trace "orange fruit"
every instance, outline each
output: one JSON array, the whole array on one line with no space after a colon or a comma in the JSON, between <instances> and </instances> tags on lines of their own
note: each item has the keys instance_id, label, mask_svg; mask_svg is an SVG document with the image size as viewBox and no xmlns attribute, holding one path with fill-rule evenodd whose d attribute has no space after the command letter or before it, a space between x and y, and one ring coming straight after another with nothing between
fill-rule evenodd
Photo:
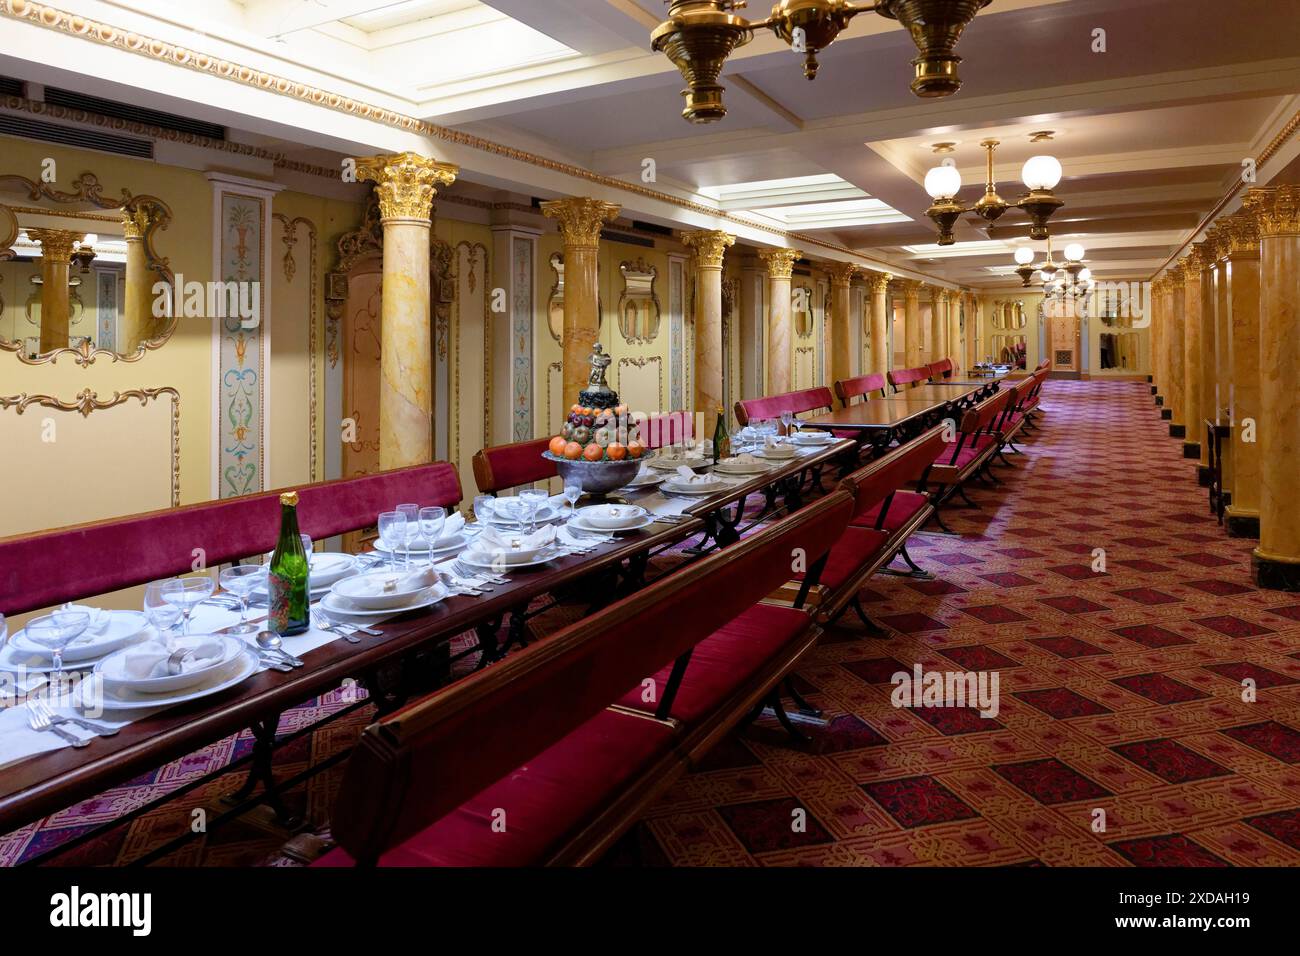
<instances>
[{"instance_id":1,"label":"orange fruit","mask_svg":"<svg viewBox=\"0 0 1300 956\"><path fill-rule=\"evenodd\" d=\"M562 457L568 442L563 436L554 436L549 443L549 449L550 453L558 457Z\"/></svg>"},{"instance_id":2,"label":"orange fruit","mask_svg":"<svg viewBox=\"0 0 1300 956\"><path fill-rule=\"evenodd\" d=\"M635 440L628 443L627 448L628 455L633 459L637 459L641 458L645 450L644 446L638 441Z\"/></svg>"},{"instance_id":3,"label":"orange fruit","mask_svg":"<svg viewBox=\"0 0 1300 956\"><path fill-rule=\"evenodd\" d=\"M592 442L586 446L582 453L585 460L594 462L601 460L604 456L604 451L599 444Z\"/></svg>"},{"instance_id":4,"label":"orange fruit","mask_svg":"<svg viewBox=\"0 0 1300 956\"><path fill-rule=\"evenodd\" d=\"M616 441L610 443L607 448L608 457L612 460L622 460L626 457L628 450L623 444Z\"/></svg>"},{"instance_id":5,"label":"orange fruit","mask_svg":"<svg viewBox=\"0 0 1300 956\"><path fill-rule=\"evenodd\" d=\"M572 460L576 460L582 457L583 451L582 446L576 442L568 442L564 447L563 456L567 459Z\"/></svg>"},{"instance_id":6,"label":"orange fruit","mask_svg":"<svg viewBox=\"0 0 1300 956\"><path fill-rule=\"evenodd\" d=\"M571 406L570 411L575 414L581 412L581 405L575 404Z\"/></svg>"}]
</instances>

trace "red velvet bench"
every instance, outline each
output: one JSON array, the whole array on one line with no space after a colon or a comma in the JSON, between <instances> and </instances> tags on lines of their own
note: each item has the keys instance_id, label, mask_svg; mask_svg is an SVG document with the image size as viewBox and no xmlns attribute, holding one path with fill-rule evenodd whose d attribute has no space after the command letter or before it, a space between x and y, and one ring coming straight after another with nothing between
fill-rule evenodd
<instances>
[{"instance_id":1,"label":"red velvet bench","mask_svg":"<svg viewBox=\"0 0 1300 956\"><path fill-rule=\"evenodd\" d=\"M275 546L280 526L279 490L201 503L0 539L0 613L17 614L192 572L200 548L204 565L209 568L269 551ZM463 497L455 465L438 462L366 475L299 486L299 530L318 540L372 526L380 513L403 501L454 508Z\"/></svg>"},{"instance_id":2,"label":"red velvet bench","mask_svg":"<svg viewBox=\"0 0 1300 956\"><path fill-rule=\"evenodd\" d=\"M1002 436L998 429L1009 402L1014 396L1014 389L1004 389L965 412L962 417L956 439L945 443L928 476L935 486L932 496L934 507L933 518L946 533L955 533L944 523L940 509L953 495L960 495L969 506L975 506L965 494L964 485L973 477L983 472L995 483L1000 483L987 469L992 459L1002 448Z\"/></svg>"},{"instance_id":3,"label":"red velvet bench","mask_svg":"<svg viewBox=\"0 0 1300 956\"><path fill-rule=\"evenodd\" d=\"M884 374L878 373L873 373L844 380L839 380L834 383L834 391L844 407L848 408L853 398L886 397L887 382ZM879 395L872 394L878 391Z\"/></svg>"},{"instance_id":4,"label":"red velvet bench","mask_svg":"<svg viewBox=\"0 0 1300 956\"><path fill-rule=\"evenodd\" d=\"M951 377L955 366L951 358L945 358L940 361L928 364L927 369L931 380L945 379Z\"/></svg>"},{"instance_id":5,"label":"red velvet bench","mask_svg":"<svg viewBox=\"0 0 1300 956\"><path fill-rule=\"evenodd\" d=\"M887 373L888 383L892 385L895 392L901 391L904 386L915 387L930 380L930 374L928 365L915 368L892 370Z\"/></svg>"},{"instance_id":6,"label":"red velvet bench","mask_svg":"<svg viewBox=\"0 0 1300 956\"><path fill-rule=\"evenodd\" d=\"M557 475L556 463L541 454L548 449L550 438L541 438L487 447L476 452L471 461L476 485L480 493L495 495L502 491L547 480Z\"/></svg>"},{"instance_id":7,"label":"red velvet bench","mask_svg":"<svg viewBox=\"0 0 1300 956\"><path fill-rule=\"evenodd\" d=\"M753 702L769 699L785 662L794 660L815 638L815 625L805 612L791 608L757 609L758 601L788 578L793 552L802 550L814 573L851 515L852 498L840 490L731 547L673 574L503 661L393 713L367 728L348 762L332 816L332 831L338 846L315 865L508 866L594 862L683 771L692 757L753 711ZM654 715L615 703L661 669Z\"/></svg>"}]
</instances>

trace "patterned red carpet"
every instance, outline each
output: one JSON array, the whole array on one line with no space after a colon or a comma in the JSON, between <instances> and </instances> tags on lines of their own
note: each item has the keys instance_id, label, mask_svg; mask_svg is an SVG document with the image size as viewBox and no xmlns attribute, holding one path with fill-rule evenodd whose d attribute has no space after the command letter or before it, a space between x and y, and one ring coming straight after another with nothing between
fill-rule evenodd
<instances>
[{"instance_id":1,"label":"patterned red carpet","mask_svg":"<svg viewBox=\"0 0 1300 956\"><path fill-rule=\"evenodd\" d=\"M1257 865L1300 864L1300 598L1251 586L1248 541L1229 540L1208 514L1203 493L1154 409L1145 384L1051 382L1045 392L1046 421L1009 468L995 469L1004 484L972 491L980 510L952 510L947 521L962 537L924 534L909 549L935 581L880 576L866 593L868 611L892 636L866 637L854 620L830 631L798 673L798 688L825 712L826 726L801 724L814 742L798 750L768 718L716 748L703 768L679 781L607 858L614 865ZM12 835L0 836L0 864L16 863L225 763L251 746L251 737L232 738ZM241 782L231 774L66 854L61 863L122 863L189 828L194 807L220 810L219 798ZM899 709L891 705L891 675L919 663L925 671L997 671L1000 683L998 715L987 719L966 708ZM280 864L285 832L252 817L195 841L165 861L185 865ZM350 746L368 716L364 710L299 741L276 759L283 776ZM316 821L326 819L338 772L330 770L293 794L295 806ZM286 714L281 733L340 705L330 698ZM1105 573L1093 571L1095 549L1104 549Z\"/></svg>"}]
</instances>

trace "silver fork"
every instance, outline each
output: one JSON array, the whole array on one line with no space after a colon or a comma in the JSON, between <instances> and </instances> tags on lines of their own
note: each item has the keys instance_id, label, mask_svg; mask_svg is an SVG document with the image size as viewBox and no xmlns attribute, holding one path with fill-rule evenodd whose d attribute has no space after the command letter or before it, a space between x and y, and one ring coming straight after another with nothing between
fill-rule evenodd
<instances>
[{"instance_id":1,"label":"silver fork","mask_svg":"<svg viewBox=\"0 0 1300 956\"><path fill-rule=\"evenodd\" d=\"M452 567L457 576L469 580L475 588L484 591L494 590L494 584L505 584L509 580L502 575L487 572L481 569L472 569L458 559L453 561Z\"/></svg>"},{"instance_id":2,"label":"silver fork","mask_svg":"<svg viewBox=\"0 0 1300 956\"><path fill-rule=\"evenodd\" d=\"M322 630L336 632L351 644L360 644L362 640L355 635L348 625L331 621L325 617L323 613L311 611L312 619L316 626Z\"/></svg>"},{"instance_id":3,"label":"silver fork","mask_svg":"<svg viewBox=\"0 0 1300 956\"><path fill-rule=\"evenodd\" d=\"M29 724L34 731L51 731L75 748L84 748L90 744L90 739L82 739L71 733L54 723L48 715L37 709L34 705L35 701L29 700L27 704Z\"/></svg>"},{"instance_id":4,"label":"silver fork","mask_svg":"<svg viewBox=\"0 0 1300 956\"><path fill-rule=\"evenodd\" d=\"M28 703L34 704L37 709L55 725L69 723L90 731L100 736L112 736L118 733L118 728L110 727L106 725L74 716L65 716L54 713L45 701L38 699L34 699Z\"/></svg>"}]
</instances>

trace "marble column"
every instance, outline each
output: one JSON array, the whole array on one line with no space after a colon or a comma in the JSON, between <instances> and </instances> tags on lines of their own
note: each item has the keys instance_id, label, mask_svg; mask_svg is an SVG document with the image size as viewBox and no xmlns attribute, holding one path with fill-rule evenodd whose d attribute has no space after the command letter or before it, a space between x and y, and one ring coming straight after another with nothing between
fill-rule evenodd
<instances>
[{"instance_id":1,"label":"marble column","mask_svg":"<svg viewBox=\"0 0 1300 956\"><path fill-rule=\"evenodd\" d=\"M790 391L792 387L792 317L791 284L794 262L803 255L801 251L787 248L760 249L759 256L766 266L769 283L769 313L767 339L768 365L767 395L774 395Z\"/></svg>"},{"instance_id":2,"label":"marble column","mask_svg":"<svg viewBox=\"0 0 1300 956\"><path fill-rule=\"evenodd\" d=\"M937 362L949 355L947 314L950 297L948 290L937 287L930 288L931 298L930 347L925 360L927 364Z\"/></svg>"},{"instance_id":3,"label":"marble column","mask_svg":"<svg viewBox=\"0 0 1300 956\"><path fill-rule=\"evenodd\" d=\"M1185 432L1183 440L1183 457L1187 459L1200 459L1203 427L1202 370L1201 281L1202 253L1194 244L1187 256L1179 260L1183 275L1183 417Z\"/></svg>"},{"instance_id":4,"label":"marble column","mask_svg":"<svg viewBox=\"0 0 1300 956\"><path fill-rule=\"evenodd\" d=\"M1200 464L1198 470L1198 483L1207 488L1210 482L1209 461L1210 448L1204 420L1216 421L1218 417L1217 342L1217 322L1215 309L1217 304L1216 273L1217 252L1212 234L1207 233L1207 238L1193 245L1200 258L1200 279L1198 287L1200 326L1200 410L1197 416Z\"/></svg>"},{"instance_id":5,"label":"marble column","mask_svg":"<svg viewBox=\"0 0 1300 956\"><path fill-rule=\"evenodd\" d=\"M85 234L66 230L39 228L28 228L28 237L41 245L41 272L42 280L41 295L40 352L44 353L69 347L70 307L69 285L71 256L74 244L83 238Z\"/></svg>"},{"instance_id":6,"label":"marble column","mask_svg":"<svg viewBox=\"0 0 1300 956\"><path fill-rule=\"evenodd\" d=\"M437 187L453 184L459 168L408 152L357 158L357 179L374 181L379 204L384 243L382 265L381 306L380 469L387 470L434 460L433 431L432 325L430 303L430 244L432 205Z\"/></svg>"},{"instance_id":7,"label":"marble column","mask_svg":"<svg viewBox=\"0 0 1300 956\"><path fill-rule=\"evenodd\" d=\"M1221 220L1209 229L1209 241L1213 244L1214 258L1212 265L1212 287L1214 326L1214 377L1215 381L1213 419L1218 425L1228 425L1231 420L1231 398L1233 375L1231 364L1232 351L1231 324L1227 286L1227 259L1229 240ZM1231 440L1228 436L1221 442L1219 467L1220 473L1220 489L1225 498L1225 504L1230 501L1234 474L1234 464L1231 452Z\"/></svg>"},{"instance_id":8,"label":"marble column","mask_svg":"<svg viewBox=\"0 0 1300 956\"><path fill-rule=\"evenodd\" d=\"M735 244L735 237L723 231L702 230L680 234L682 243L693 250L697 277L694 323L694 413L702 425L701 438L711 438L716 428L719 408L729 420L723 393L722 273L725 250Z\"/></svg>"},{"instance_id":9,"label":"marble column","mask_svg":"<svg viewBox=\"0 0 1300 956\"><path fill-rule=\"evenodd\" d=\"M870 344L870 365L863 371L884 375L892 366L888 329L892 318L890 311L890 302L888 289L891 278L890 273L867 273L868 293L870 297L868 340Z\"/></svg>"},{"instance_id":10,"label":"marble column","mask_svg":"<svg viewBox=\"0 0 1300 956\"><path fill-rule=\"evenodd\" d=\"M1258 425L1260 476L1260 543L1253 554L1254 581L1262 587L1292 591L1300 590L1300 496L1297 492L1297 479L1300 474L1300 327L1300 185L1285 185L1271 188L1252 188L1243 200L1246 211L1255 217L1260 236L1260 334L1259 338L1260 410Z\"/></svg>"},{"instance_id":11,"label":"marble column","mask_svg":"<svg viewBox=\"0 0 1300 956\"><path fill-rule=\"evenodd\" d=\"M1184 408L1184 343L1185 333L1184 312L1183 271L1181 267L1175 267L1166 274L1166 296L1167 334L1165 338L1168 360L1168 390L1165 403L1166 417L1170 421L1169 432L1170 437L1180 439L1186 436L1187 430Z\"/></svg>"},{"instance_id":12,"label":"marble column","mask_svg":"<svg viewBox=\"0 0 1300 956\"><path fill-rule=\"evenodd\" d=\"M124 280L125 287L124 310L119 322L117 341L117 351L124 353L134 352L142 342L148 341L155 334L155 319L153 313L153 290L144 237L150 223L149 211L139 205L123 214L122 224L127 247Z\"/></svg>"},{"instance_id":13,"label":"marble column","mask_svg":"<svg viewBox=\"0 0 1300 956\"><path fill-rule=\"evenodd\" d=\"M564 390L563 407L577 401L579 393L587 387L590 372L589 359L599 335L598 296L598 254L600 233L604 225L619 214L620 205L585 197L575 197L541 203L543 214L559 222L563 244L564 266L563 386Z\"/></svg>"},{"instance_id":14,"label":"marble column","mask_svg":"<svg viewBox=\"0 0 1300 956\"><path fill-rule=\"evenodd\" d=\"M965 345L962 332L962 315L965 298L963 293L951 292L949 296L948 311L948 330L947 339L949 347L949 356L954 363L953 376L960 377L960 372L966 367L965 352Z\"/></svg>"},{"instance_id":15,"label":"marble column","mask_svg":"<svg viewBox=\"0 0 1300 956\"><path fill-rule=\"evenodd\" d=\"M1161 337L1163 329L1162 306L1161 298L1163 282L1161 277L1157 276L1151 283L1149 321L1150 325L1151 371L1151 385L1150 392L1157 407L1162 404L1161 392L1164 376L1161 366L1163 358L1161 343Z\"/></svg>"},{"instance_id":16,"label":"marble column","mask_svg":"<svg viewBox=\"0 0 1300 956\"><path fill-rule=\"evenodd\" d=\"M900 284L904 295L904 339L905 362L908 368L920 367L923 362L922 351L922 329L919 308L919 298L923 283L913 280L901 280Z\"/></svg>"},{"instance_id":17,"label":"marble column","mask_svg":"<svg viewBox=\"0 0 1300 956\"><path fill-rule=\"evenodd\" d=\"M1230 373L1231 451L1233 478L1231 501L1226 509L1225 526L1230 536L1259 538L1260 467L1257 431L1260 409L1260 243L1258 227L1253 216L1239 213L1223 220L1221 250L1226 257L1223 261L1227 306L1231 327Z\"/></svg>"},{"instance_id":18,"label":"marble column","mask_svg":"<svg viewBox=\"0 0 1300 956\"><path fill-rule=\"evenodd\" d=\"M836 262L829 265L828 269L831 279L831 311L827 346L829 354L830 383L845 380L853 376L853 351L850 331L852 306L851 294L853 277L860 271L856 264Z\"/></svg>"}]
</instances>

